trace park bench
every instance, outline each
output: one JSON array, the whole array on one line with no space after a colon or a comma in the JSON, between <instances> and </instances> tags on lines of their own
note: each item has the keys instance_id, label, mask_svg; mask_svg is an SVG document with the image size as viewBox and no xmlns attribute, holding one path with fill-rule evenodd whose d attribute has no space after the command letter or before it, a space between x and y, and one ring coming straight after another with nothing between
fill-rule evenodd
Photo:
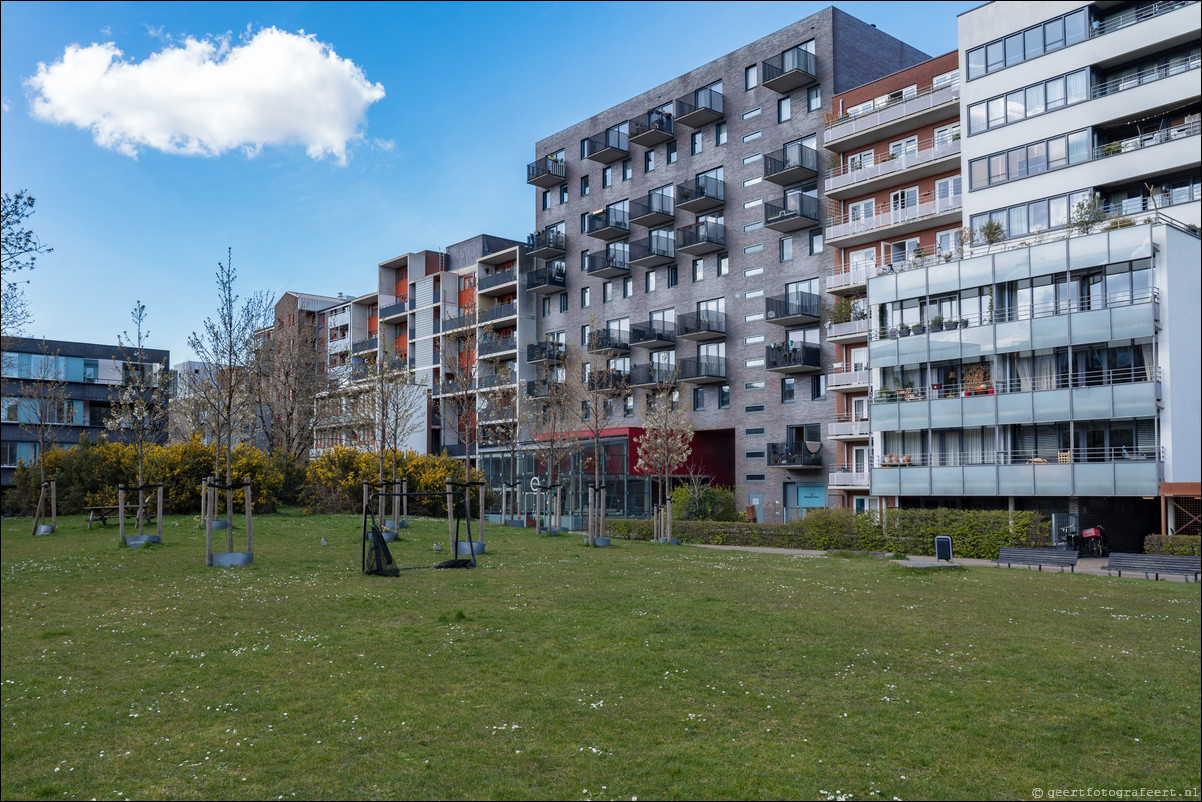
<instances>
[{"instance_id":1,"label":"park bench","mask_svg":"<svg viewBox=\"0 0 1202 802\"><path fill-rule=\"evenodd\" d=\"M1202 570L1202 558L1195 556L1155 555L1123 553L1111 553L1106 569L1109 575L1116 570L1121 578L1123 571L1144 573L1146 579L1150 573L1158 581L1160 573L1171 574L1183 574L1187 583L1191 574L1196 582Z\"/></svg>"},{"instance_id":2,"label":"park bench","mask_svg":"<svg viewBox=\"0 0 1202 802\"><path fill-rule=\"evenodd\" d=\"M119 510L118 505L105 505L103 506L90 506L83 508L88 514L88 529L90 530L94 521L98 519L107 529L107 518L118 516ZM137 504L131 506L127 504L125 508L125 518L136 518L138 511Z\"/></svg>"},{"instance_id":3,"label":"park bench","mask_svg":"<svg viewBox=\"0 0 1202 802\"><path fill-rule=\"evenodd\" d=\"M1004 563L1009 567L1014 564L1030 566L1038 566L1038 570L1042 571L1042 565L1059 566L1062 573L1065 567L1070 567L1070 572L1075 573L1075 568L1078 558L1077 552L1050 549L1034 548L1000 547L999 556L994 562L1000 565Z\"/></svg>"}]
</instances>

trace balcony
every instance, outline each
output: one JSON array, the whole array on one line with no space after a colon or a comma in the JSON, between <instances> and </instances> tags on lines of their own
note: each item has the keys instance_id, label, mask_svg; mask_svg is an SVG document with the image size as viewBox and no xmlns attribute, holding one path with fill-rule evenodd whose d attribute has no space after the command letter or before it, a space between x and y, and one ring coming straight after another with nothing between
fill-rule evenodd
<instances>
[{"instance_id":1,"label":"balcony","mask_svg":"<svg viewBox=\"0 0 1202 802\"><path fill-rule=\"evenodd\" d=\"M444 445L443 450L447 455L453 458L464 458L477 454L477 446L473 443L469 444L459 443L454 444Z\"/></svg>"},{"instance_id":2,"label":"balcony","mask_svg":"<svg viewBox=\"0 0 1202 802\"><path fill-rule=\"evenodd\" d=\"M628 253L624 250L613 250L605 253L589 254L584 259L585 271L589 276L608 279L624 276L630 274L630 267L628 259Z\"/></svg>"},{"instance_id":3,"label":"balcony","mask_svg":"<svg viewBox=\"0 0 1202 802\"><path fill-rule=\"evenodd\" d=\"M724 206L724 182L711 176L701 175L691 181L677 185L675 193L675 208L696 214L702 214L715 210Z\"/></svg>"},{"instance_id":4,"label":"balcony","mask_svg":"<svg viewBox=\"0 0 1202 802\"><path fill-rule=\"evenodd\" d=\"M515 268L511 268L479 277L477 285L477 295L490 295L501 294L505 291L512 289L508 285L516 283L517 273Z\"/></svg>"},{"instance_id":5,"label":"balcony","mask_svg":"<svg viewBox=\"0 0 1202 802\"><path fill-rule=\"evenodd\" d=\"M826 291L833 294L845 295L856 294L863 294L866 290L868 278L877 274L877 269L875 263L865 263L861 261L850 265L846 264L838 265L826 278Z\"/></svg>"},{"instance_id":6,"label":"balcony","mask_svg":"<svg viewBox=\"0 0 1202 802\"><path fill-rule=\"evenodd\" d=\"M529 164L527 170L527 183L542 188L552 188L566 181L566 166L564 162L553 160L548 157L536 161Z\"/></svg>"},{"instance_id":7,"label":"balcony","mask_svg":"<svg viewBox=\"0 0 1202 802\"><path fill-rule=\"evenodd\" d=\"M725 249L725 231L723 225L710 222L704 222L676 229L675 247L677 252L692 255L700 255Z\"/></svg>"},{"instance_id":8,"label":"balcony","mask_svg":"<svg viewBox=\"0 0 1202 802\"><path fill-rule=\"evenodd\" d=\"M463 395L473 393L477 390L477 381L476 377L466 375L449 378L442 381L435 386L435 395Z\"/></svg>"},{"instance_id":9,"label":"balcony","mask_svg":"<svg viewBox=\"0 0 1202 802\"><path fill-rule=\"evenodd\" d=\"M630 373L626 371L621 371L615 368L607 370L603 369L589 373L587 385L590 391L600 391L616 395L625 395L629 390Z\"/></svg>"},{"instance_id":10,"label":"balcony","mask_svg":"<svg viewBox=\"0 0 1202 802\"><path fill-rule=\"evenodd\" d=\"M533 379L526 382L526 395L531 398L538 399L545 399L549 397L553 389L558 393L563 387L562 383L543 379L539 380Z\"/></svg>"},{"instance_id":11,"label":"balcony","mask_svg":"<svg viewBox=\"0 0 1202 802\"><path fill-rule=\"evenodd\" d=\"M624 124L609 129L585 140L583 154L585 158L603 164L608 164L629 156L629 150L628 135Z\"/></svg>"},{"instance_id":12,"label":"balcony","mask_svg":"<svg viewBox=\"0 0 1202 802\"><path fill-rule=\"evenodd\" d=\"M681 359L678 364L677 371L677 377L679 381L697 384L706 384L723 383L727 380L726 361L724 357L703 356L703 357Z\"/></svg>"},{"instance_id":13,"label":"balcony","mask_svg":"<svg viewBox=\"0 0 1202 802\"><path fill-rule=\"evenodd\" d=\"M379 318L382 321L408 313L408 296L400 296L395 303L381 307L379 311Z\"/></svg>"},{"instance_id":14,"label":"balcony","mask_svg":"<svg viewBox=\"0 0 1202 802\"><path fill-rule=\"evenodd\" d=\"M775 231L785 233L813 227L820 224L819 202L817 198L809 195L796 194L785 197L780 203L764 202L764 222L766 227Z\"/></svg>"},{"instance_id":15,"label":"balcony","mask_svg":"<svg viewBox=\"0 0 1202 802\"><path fill-rule=\"evenodd\" d=\"M866 217L854 217L850 214L836 215L828 218L825 233L826 243L844 248L867 243L886 237L897 237L941 225L958 225L961 221L962 194L938 197L932 192L922 194L908 205Z\"/></svg>"},{"instance_id":16,"label":"balcony","mask_svg":"<svg viewBox=\"0 0 1202 802\"><path fill-rule=\"evenodd\" d=\"M585 233L592 237L606 241L611 241L629 236L629 212L624 209L613 207L608 207L601 212L588 215L585 219Z\"/></svg>"},{"instance_id":17,"label":"balcony","mask_svg":"<svg viewBox=\"0 0 1202 802\"><path fill-rule=\"evenodd\" d=\"M675 138L673 116L671 112L671 103L666 108L662 107L647 114L629 121L629 142L643 147L650 148L671 140Z\"/></svg>"},{"instance_id":18,"label":"balcony","mask_svg":"<svg viewBox=\"0 0 1202 802\"><path fill-rule=\"evenodd\" d=\"M478 320L479 324L490 323L508 317L512 317L517 315L517 302L509 302L478 311Z\"/></svg>"},{"instance_id":19,"label":"balcony","mask_svg":"<svg viewBox=\"0 0 1202 802\"><path fill-rule=\"evenodd\" d=\"M367 339L354 342L352 346L352 353L360 353L370 351L374 351L378 349L378 337L372 337Z\"/></svg>"},{"instance_id":20,"label":"balcony","mask_svg":"<svg viewBox=\"0 0 1202 802\"><path fill-rule=\"evenodd\" d=\"M895 186L903 179L908 182L957 169L960 163L961 141L958 134L918 141L913 149L895 155L889 154L877 162L873 156L850 161L826 174L825 193L828 198L841 199L866 195Z\"/></svg>"},{"instance_id":21,"label":"balcony","mask_svg":"<svg viewBox=\"0 0 1202 802\"><path fill-rule=\"evenodd\" d=\"M649 193L646 199L631 201L629 205L629 222L648 228L658 227L673 221L675 214L675 201L672 195L664 192Z\"/></svg>"},{"instance_id":22,"label":"balcony","mask_svg":"<svg viewBox=\"0 0 1202 802\"><path fill-rule=\"evenodd\" d=\"M893 93L872 108L855 115L844 115L827 122L823 136L823 145L833 151L844 152L915 130L927 125L958 116L960 88L958 80L951 84L930 88L921 93L906 96L901 92Z\"/></svg>"},{"instance_id":23,"label":"balcony","mask_svg":"<svg viewBox=\"0 0 1202 802\"><path fill-rule=\"evenodd\" d=\"M816 149L797 143L784 146L781 150L766 154L763 158L764 180L783 186L795 184L816 177L818 173L818 158Z\"/></svg>"},{"instance_id":24,"label":"balcony","mask_svg":"<svg viewBox=\"0 0 1202 802\"><path fill-rule=\"evenodd\" d=\"M765 298L765 320L776 325L791 326L814 325L820 321L822 300L817 294L798 292Z\"/></svg>"},{"instance_id":25,"label":"balcony","mask_svg":"<svg viewBox=\"0 0 1202 802\"><path fill-rule=\"evenodd\" d=\"M630 345L647 348L664 348L673 346L676 341L676 326L674 322L657 320L631 327Z\"/></svg>"},{"instance_id":26,"label":"balcony","mask_svg":"<svg viewBox=\"0 0 1202 802\"><path fill-rule=\"evenodd\" d=\"M768 443L767 463L769 467L780 467L792 469L822 468L821 443L805 441L788 441L781 443Z\"/></svg>"},{"instance_id":27,"label":"balcony","mask_svg":"<svg viewBox=\"0 0 1202 802\"><path fill-rule=\"evenodd\" d=\"M567 359L566 347L560 343L548 341L535 342L527 346L527 362L531 364L545 363L550 364L561 364Z\"/></svg>"},{"instance_id":28,"label":"balcony","mask_svg":"<svg viewBox=\"0 0 1202 802\"><path fill-rule=\"evenodd\" d=\"M492 390L514 386L517 382L517 377L512 371L502 371L496 373L481 375L478 379L478 386L480 390Z\"/></svg>"},{"instance_id":29,"label":"balcony","mask_svg":"<svg viewBox=\"0 0 1202 802\"><path fill-rule=\"evenodd\" d=\"M827 423L827 438L834 440L855 440L868 438L871 432L870 421L866 418L852 418L846 415L840 415L836 421Z\"/></svg>"},{"instance_id":30,"label":"balcony","mask_svg":"<svg viewBox=\"0 0 1202 802\"><path fill-rule=\"evenodd\" d=\"M679 316L676 327L678 338L701 342L719 340L726 338L725 314L721 312L704 310L693 313L687 313Z\"/></svg>"},{"instance_id":31,"label":"balcony","mask_svg":"<svg viewBox=\"0 0 1202 802\"><path fill-rule=\"evenodd\" d=\"M678 372L675 365L655 364L646 364L634 365L630 373L629 382L631 386L666 385L675 385Z\"/></svg>"},{"instance_id":32,"label":"balcony","mask_svg":"<svg viewBox=\"0 0 1202 802\"><path fill-rule=\"evenodd\" d=\"M827 389L834 392L849 393L859 393L868 391L870 380L870 371L865 364L859 363L852 364L844 363L832 363L831 372L827 374Z\"/></svg>"},{"instance_id":33,"label":"balcony","mask_svg":"<svg viewBox=\"0 0 1202 802\"><path fill-rule=\"evenodd\" d=\"M675 242L671 232L659 232L650 234L647 240L629 243L629 265L645 268L653 268L675 262Z\"/></svg>"},{"instance_id":34,"label":"balcony","mask_svg":"<svg viewBox=\"0 0 1202 802\"><path fill-rule=\"evenodd\" d=\"M628 354L630 350L630 332L625 330L607 329L601 329L589 333L587 341L587 349L589 353L594 354L611 356Z\"/></svg>"},{"instance_id":35,"label":"balcony","mask_svg":"<svg viewBox=\"0 0 1202 802\"><path fill-rule=\"evenodd\" d=\"M833 343L848 344L868 341L868 322L866 318L838 323L832 323L827 330L827 340Z\"/></svg>"},{"instance_id":36,"label":"balcony","mask_svg":"<svg viewBox=\"0 0 1202 802\"><path fill-rule=\"evenodd\" d=\"M501 337L495 336L486 336L482 338L477 349L478 357L485 358L517 350L517 342L515 337L511 335Z\"/></svg>"},{"instance_id":37,"label":"balcony","mask_svg":"<svg viewBox=\"0 0 1202 802\"><path fill-rule=\"evenodd\" d=\"M721 93L713 89L705 88L697 91L676 101L677 123L693 128L699 128L724 118L724 99Z\"/></svg>"},{"instance_id":38,"label":"balcony","mask_svg":"<svg viewBox=\"0 0 1202 802\"><path fill-rule=\"evenodd\" d=\"M858 472L846 471L835 471L828 474L828 488L833 489L858 490L867 490L869 486L869 474L867 470Z\"/></svg>"},{"instance_id":39,"label":"balcony","mask_svg":"<svg viewBox=\"0 0 1202 802\"><path fill-rule=\"evenodd\" d=\"M526 290L538 294L564 291L566 287L566 271L561 268L544 268L530 272L527 276Z\"/></svg>"},{"instance_id":40,"label":"balcony","mask_svg":"<svg viewBox=\"0 0 1202 802\"><path fill-rule=\"evenodd\" d=\"M441 332L448 332L459 329L474 327L477 322L477 315L474 310L461 315L447 317L442 320L441 327Z\"/></svg>"},{"instance_id":41,"label":"balcony","mask_svg":"<svg viewBox=\"0 0 1202 802\"><path fill-rule=\"evenodd\" d=\"M795 343L785 346L778 344L769 345L765 349L765 369L771 371L784 374L812 373L821 371L821 348L817 345L806 343Z\"/></svg>"},{"instance_id":42,"label":"balcony","mask_svg":"<svg viewBox=\"0 0 1202 802\"><path fill-rule=\"evenodd\" d=\"M535 258L548 259L553 259L562 257L566 251L566 237L563 232L557 229L549 229L541 232L537 232L528 236L527 242L529 254Z\"/></svg>"},{"instance_id":43,"label":"balcony","mask_svg":"<svg viewBox=\"0 0 1202 802\"><path fill-rule=\"evenodd\" d=\"M818 82L816 60L815 55L798 47L794 47L773 58L762 62L762 82L765 87L782 94L787 94L797 89L809 86Z\"/></svg>"}]
</instances>

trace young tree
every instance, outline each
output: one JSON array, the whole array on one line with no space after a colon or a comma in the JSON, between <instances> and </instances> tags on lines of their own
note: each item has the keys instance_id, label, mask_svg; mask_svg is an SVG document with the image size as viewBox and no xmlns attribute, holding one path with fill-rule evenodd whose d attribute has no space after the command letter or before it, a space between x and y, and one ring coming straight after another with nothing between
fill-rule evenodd
<instances>
[{"instance_id":1,"label":"young tree","mask_svg":"<svg viewBox=\"0 0 1202 802\"><path fill-rule=\"evenodd\" d=\"M106 429L135 446L137 461L137 481L139 488L145 484L145 459L147 447L158 440L166 424L170 394L170 384L167 365L150 363L148 352L149 331L146 327L146 306L139 299L131 311L131 319L134 325L134 335L126 332L118 336L119 352L123 381L110 391L110 416L105 423ZM138 493L138 517L142 518L142 505L143 493Z\"/></svg>"},{"instance_id":2,"label":"young tree","mask_svg":"<svg viewBox=\"0 0 1202 802\"><path fill-rule=\"evenodd\" d=\"M1094 227L1102 223L1106 218L1105 207L1100 197L1092 194L1090 197L1077 203L1072 212L1070 225L1078 235L1090 234Z\"/></svg>"},{"instance_id":3,"label":"young tree","mask_svg":"<svg viewBox=\"0 0 1202 802\"><path fill-rule=\"evenodd\" d=\"M427 401L427 388L419 382L403 357L398 357L393 350L385 348L369 366L370 373L367 382L370 388L367 402L362 409L371 417L370 424L375 433L378 456L378 481L382 486L388 477L394 485L398 480L398 464L399 456L410 437L422 429L425 417L422 413Z\"/></svg>"},{"instance_id":4,"label":"young tree","mask_svg":"<svg viewBox=\"0 0 1202 802\"><path fill-rule=\"evenodd\" d=\"M508 372L505 378L484 392L480 414L482 443L503 445L505 450L505 470L506 480L502 480L501 509L502 522L508 520L512 513L520 511L520 488L518 464L519 456L528 449L526 423L519 407L524 403L519 396L524 389L511 383L515 377ZM511 493L513 497L513 507L509 507Z\"/></svg>"},{"instance_id":5,"label":"young tree","mask_svg":"<svg viewBox=\"0 0 1202 802\"><path fill-rule=\"evenodd\" d=\"M555 529L560 528L562 507L562 474L565 467L581 447L581 412L578 401L568 385L567 376L580 371L582 364L573 349L565 350L566 360L562 366L546 368L544 379L535 381L532 387L533 391L522 411L522 426L531 436L530 444L537 463L546 469L547 486L555 489L553 510L550 514L550 526Z\"/></svg>"},{"instance_id":6,"label":"young tree","mask_svg":"<svg viewBox=\"0 0 1202 802\"><path fill-rule=\"evenodd\" d=\"M621 414L617 407L629 392L629 371L621 369L624 363L619 360L610 360L611 364L603 368L593 369L590 363L583 364L581 369L568 376L568 391L579 405L583 429L591 446L591 460L593 471L593 480L589 492L589 544L594 545L596 537L605 537L605 502L604 498L605 462L602 442L603 432L612 427Z\"/></svg>"},{"instance_id":7,"label":"young tree","mask_svg":"<svg viewBox=\"0 0 1202 802\"><path fill-rule=\"evenodd\" d=\"M36 457L40 482L46 482L45 455L50 446L70 440L62 436L66 425L80 425L82 409L69 401L67 380L60 365L57 351L51 352L46 340L42 340L37 354L31 355L29 377L22 380L17 402L16 419L20 428L33 439L37 447Z\"/></svg>"},{"instance_id":8,"label":"young tree","mask_svg":"<svg viewBox=\"0 0 1202 802\"><path fill-rule=\"evenodd\" d=\"M256 343L256 333L270 323L273 303L267 294L257 293L242 301L235 291L237 272L232 266L232 248L225 263L218 263L216 274L218 306L216 319L206 318L201 332L193 332L188 339L189 346L210 374L194 387L215 444L215 476L220 474L224 458L225 486L232 485L232 457L235 441L242 439L250 428L255 417L250 389L250 375ZM233 493L226 491L226 515L233 520Z\"/></svg>"},{"instance_id":9,"label":"young tree","mask_svg":"<svg viewBox=\"0 0 1202 802\"><path fill-rule=\"evenodd\" d=\"M1005 239L1007 235L1005 227L998 221L991 219L981 225L977 232L981 239L985 241L990 251L993 245Z\"/></svg>"},{"instance_id":10,"label":"young tree","mask_svg":"<svg viewBox=\"0 0 1202 802\"><path fill-rule=\"evenodd\" d=\"M0 256L0 280L3 284L0 302L0 349L6 352L10 350L10 338L21 336L25 327L31 320L31 314L21 286L29 281L13 281L11 277L22 270L33 270L38 256L51 253L54 249L44 245L32 230L24 227L24 223L34 214L36 200L24 189L13 195L4 192L2 203L2 252Z\"/></svg>"},{"instance_id":11,"label":"young tree","mask_svg":"<svg viewBox=\"0 0 1202 802\"><path fill-rule=\"evenodd\" d=\"M636 439L639 455L636 468L641 472L658 477L660 481L661 497L665 501L664 531L667 537L671 532L671 512L669 486L670 478L679 466L685 463L691 454L691 447L694 431L691 421L677 401L674 381L661 381L649 395L648 407L643 416L644 434Z\"/></svg>"},{"instance_id":12,"label":"young tree","mask_svg":"<svg viewBox=\"0 0 1202 802\"><path fill-rule=\"evenodd\" d=\"M328 383L318 370L315 345L316 325L303 321L294 327L261 333L255 350L251 384L258 425L268 454L285 456L297 465L305 460L314 440L313 411L318 393L327 388Z\"/></svg>"}]
</instances>

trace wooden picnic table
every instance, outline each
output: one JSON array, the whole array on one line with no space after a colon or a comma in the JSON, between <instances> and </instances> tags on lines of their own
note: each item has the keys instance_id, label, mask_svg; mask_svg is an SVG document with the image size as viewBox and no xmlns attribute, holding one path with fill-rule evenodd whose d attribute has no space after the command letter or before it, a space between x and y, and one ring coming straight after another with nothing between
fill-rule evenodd
<instances>
[{"instance_id":1,"label":"wooden picnic table","mask_svg":"<svg viewBox=\"0 0 1202 802\"><path fill-rule=\"evenodd\" d=\"M107 528L107 517L119 515L119 505L102 505L100 506L89 506L84 508L89 515L88 520L88 529L91 530L94 520L99 519L102 525ZM138 513L138 508L135 503L134 505L126 505L125 517L136 517Z\"/></svg>"}]
</instances>

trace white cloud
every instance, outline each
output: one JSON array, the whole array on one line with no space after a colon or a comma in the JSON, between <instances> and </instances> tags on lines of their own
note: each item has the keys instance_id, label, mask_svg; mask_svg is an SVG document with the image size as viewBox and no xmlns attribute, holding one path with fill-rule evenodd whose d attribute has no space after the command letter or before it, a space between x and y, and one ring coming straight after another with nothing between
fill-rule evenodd
<instances>
[{"instance_id":1,"label":"white cloud","mask_svg":"<svg viewBox=\"0 0 1202 802\"><path fill-rule=\"evenodd\" d=\"M369 83L361 68L312 36L267 28L232 48L228 35L199 41L189 37L181 47L168 47L138 63L123 60L121 51L112 43L69 46L57 62L39 64L36 74L25 82L32 95L32 115L39 120L89 129L97 144L133 157L144 147L175 154L215 156L237 148L251 158L265 146L301 143L315 160L330 154L344 164L348 142L359 137L368 106L385 96L383 85Z\"/></svg>"}]
</instances>

